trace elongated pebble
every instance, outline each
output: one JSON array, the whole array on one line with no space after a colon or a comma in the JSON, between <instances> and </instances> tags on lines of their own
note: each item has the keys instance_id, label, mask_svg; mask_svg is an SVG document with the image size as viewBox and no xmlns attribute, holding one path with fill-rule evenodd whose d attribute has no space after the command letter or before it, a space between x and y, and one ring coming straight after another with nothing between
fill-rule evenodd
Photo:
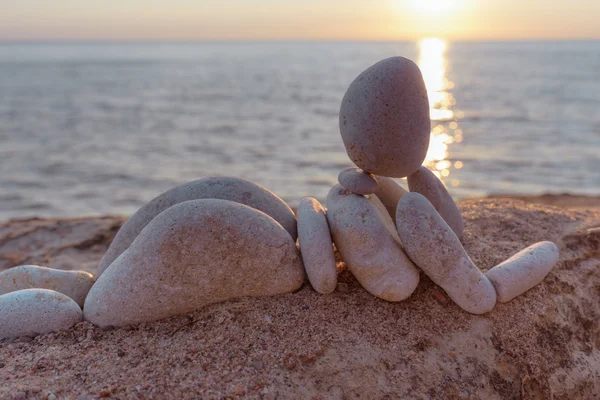
<instances>
[{"instance_id":1,"label":"elongated pebble","mask_svg":"<svg viewBox=\"0 0 600 400\"><path fill-rule=\"evenodd\" d=\"M388 177L376 176L378 185L375 194L383 204L388 212L393 221L395 221L396 208L399 201L408 191L405 189L393 179Z\"/></svg>"},{"instance_id":2,"label":"elongated pebble","mask_svg":"<svg viewBox=\"0 0 600 400\"><path fill-rule=\"evenodd\" d=\"M11 268L0 273L0 295L24 289L39 288L53 290L64 294L71 298L82 308L87 294L94 283L94 277L90 273L83 271L67 271L33 265L24 265Z\"/></svg>"},{"instance_id":3,"label":"elongated pebble","mask_svg":"<svg viewBox=\"0 0 600 400\"><path fill-rule=\"evenodd\" d=\"M338 182L347 190L355 194L368 195L374 193L377 189L377 181L373 175L365 172L358 168L354 167L350 167L342 170L338 176Z\"/></svg>"},{"instance_id":4,"label":"elongated pebble","mask_svg":"<svg viewBox=\"0 0 600 400\"><path fill-rule=\"evenodd\" d=\"M32 336L67 329L83 320L83 312L77 303L69 297L61 293L45 289L26 289L13 292L0 296L0 338L5 338L23 336Z\"/></svg>"},{"instance_id":5,"label":"elongated pebble","mask_svg":"<svg viewBox=\"0 0 600 400\"><path fill-rule=\"evenodd\" d=\"M559 251L557 247L554 243L548 241L540 242L528 247L514 255L505 261L486 272L485 274L495 287L497 295L497 300L504 303L509 301L532 288L543 280L558 261L559 257Z\"/></svg>"},{"instance_id":6,"label":"elongated pebble","mask_svg":"<svg viewBox=\"0 0 600 400\"><path fill-rule=\"evenodd\" d=\"M408 177L409 191L416 192L426 197L446 222L453 230L460 239L464 230L464 223L459 209L442 182L435 175L435 174L422 165L419 169Z\"/></svg>"},{"instance_id":7,"label":"elongated pebble","mask_svg":"<svg viewBox=\"0 0 600 400\"><path fill-rule=\"evenodd\" d=\"M320 203L315 199L310 196L301 200L297 213L298 238L303 261L307 275L312 286L317 292L324 294L328 294L333 292L337 285L337 274L336 263L331 236L324 209Z\"/></svg>"},{"instance_id":8,"label":"elongated pebble","mask_svg":"<svg viewBox=\"0 0 600 400\"><path fill-rule=\"evenodd\" d=\"M453 301L464 310L473 314L481 314L491 311L496 301L496 293L493 285L486 277L473 263L460 242L459 238L425 197L418 193L407 193L400 201L396 211L396 224L401 240L406 252L416 265L422 269L435 283L442 287Z\"/></svg>"},{"instance_id":9,"label":"elongated pebble","mask_svg":"<svg viewBox=\"0 0 600 400\"><path fill-rule=\"evenodd\" d=\"M372 294L387 301L401 301L410 296L417 286L419 281L419 273L411 261L403 251L397 233L391 234L394 228L393 223L382 205L374 195L364 196L353 194L347 191L340 185L335 185L330 191L327 198L327 218L335 245L352 273L366 290Z\"/></svg>"}]
</instances>

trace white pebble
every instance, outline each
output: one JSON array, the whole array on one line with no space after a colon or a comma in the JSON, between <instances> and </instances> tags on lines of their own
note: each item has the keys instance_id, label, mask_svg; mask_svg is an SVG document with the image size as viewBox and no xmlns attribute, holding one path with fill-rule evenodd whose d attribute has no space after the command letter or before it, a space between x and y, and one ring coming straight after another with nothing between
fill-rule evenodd
<instances>
[{"instance_id":1,"label":"white pebble","mask_svg":"<svg viewBox=\"0 0 600 400\"><path fill-rule=\"evenodd\" d=\"M458 207L442 182L428 169L422 166L414 173L408 177L408 183L410 191L419 193L428 199L434 207L446 222L453 230L460 239L464 230L464 224L462 216Z\"/></svg>"},{"instance_id":2,"label":"white pebble","mask_svg":"<svg viewBox=\"0 0 600 400\"><path fill-rule=\"evenodd\" d=\"M75 301L63 294L55 291L44 289L26 289L13 292L0 296L0 338L5 338L23 336L33 336L66 329L82 321L82 311Z\"/></svg>"},{"instance_id":3,"label":"white pebble","mask_svg":"<svg viewBox=\"0 0 600 400\"><path fill-rule=\"evenodd\" d=\"M301 200L299 205L297 214L298 238L303 261L307 275L312 286L317 292L324 294L328 294L333 292L337 285L337 273L336 264L332 241L330 232L324 209L316 199L308 197Z\"/></svg>"},{"instance_id":4,"label":"white pebble","mask_svg":"<svg viewBox=\"0 0 600 400\"><path fill-rule=\"evenodd\" d=\"M427 199L420 194L411 192L405 195L399 202L396 213L396 223L400 238L408 255L431 279L435 283L444 289L448 295L459 307L472 314L481 314L491 311L496 301L496 293L492 284L486 277L473 263L456 235Z\"/></svg>"},{"instance_id":5,"label":"white pebble","mask_svg":"<svg viewBox=\"0 0 600 400\"><path fill-rule=\"evenodd\" d=\"M237 202L259 210L270 216L283 226L295 242L297 233L296 218L290 207L279 197L265 188L250 181L234 177L207 177L183 184L161 194L140 208L120 229L100 261L96 277L100 277L103 273L132 243L148 223L159 214L172 206L186 201L212 198Z\"/></svg>"},{"instance_id":6,"label":"white pebble","mask_svg":"<svg viewBox=\"0 0 600 400\"><path fill-rule=\"evenodd\" d=\"M410 296L417 286L419 281L419 272L403 251L396 231L391 220L384 207L374 195L366 197L348 192L340 185L336 185L330 191L327 200L327 217L334 242L341 256L355 277L368 292L387 301L401 301Z\"/></svg>"},{"instance_id":7,"label":"white pebble","mask_svg":"<svg viewBox=\"0 0 600 400\"><path fill-rule=\"evenodd\" d=\"M498 301L503 303L509 301L537 285L545 278L552 268L558 262L559 256L559 251L557 247L554 243L548 241L540 242L528 247L514 255L505 261L486 272L486 276L492 283L496 290Z\"/></svg>"},{"instance_id":8,"label":"white pebble","mask_svg":"<svg viewBox=\"0 0 600 400\"><path fill-rule=\"evenodd\" d=\"M94 283L94 277L90 273L83 271L68 271L49 268L33 265L24 265L11 268L0 273L0 295L24 289L39 288L53 290L64 294L71 298L82 308L87 294Z\"/></svg>"},{"instance_id":9,"label":"white pebble","mask_svg":"<svg viewBox=\"0 0 600 400\"><path fill-rule=\"evenodd\" d=\"M388 177L376 176L378 185L375 194L384 205L392 220L395 221L396 208L399 201L408 191L404 189L401 185L396 182L396 180Z\"/></svg>"},{"instance_id":10,"label":"white pebble","mask_svg":"<svg viewBox=\"0 0 600 400\"><path fill-rule=\"evenodd\" d=\"M347 190L353 193L364 195L368 195L374 193L377 189L377 181L372 174L366 173L360 169L355 167L350 167L342 170L338 176L338 182Z\"/></svg>"},{"instance_id":11,"label":"white pebble","mask_svg":"<svg viewBox=\"0 0 600 400\"><path fill-rule=\"evenodd\" d=\"M206 305L242 297L267 296L293 292L301 287L306 277L295 242L283 226L267 214L236 202L216 199L203 199L179 203L167 209L154 218L142 231L127 250L99 277L87 296L84 307L85 319L101 327L126 325L157 320L190 312Z\"/></svg>"}]
</instances>

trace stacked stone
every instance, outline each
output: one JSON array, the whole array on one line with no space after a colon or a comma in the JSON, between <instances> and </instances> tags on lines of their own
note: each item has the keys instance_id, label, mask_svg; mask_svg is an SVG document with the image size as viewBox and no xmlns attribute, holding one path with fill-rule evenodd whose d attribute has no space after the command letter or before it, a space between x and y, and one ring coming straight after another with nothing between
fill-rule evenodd
<instances>
[{"instance_id":1,"label":"stacked stone","mask_svg":"<svg viewBox=\"0 0 600 400\"><path fill-rule=\"evenodd\" d=\"M426 89L419 68L410 60L400 57L393 57L382 61L365 70L351 83L342 101L339 118L341 135L348 155L357 167L343 170L338 177L339 184L330 191L327 201L329 220L335 244L349 268L366 290L379 297L392 301L402 300L411 294L418 282L415 265L446 291L449 297L468 313L479 314L490 312L497 301L508 301L539 283L558 260L558 250L553 243L545 242L532 246L484 274L473 263L460 242L464 229L464 223L459 209L441 181L423 165L429 144L430 130L429 107ZM409 194L391 178L404 178L408 180Z\"/></svg>"},{"instance_id":2,"label":"stacked stone","mask_svg":"<svg viewBox=\"0 0 600 400\"><path fill-rule=\"evenodd\" d=\"M333 244L358 282L371 294L391 302L403 301L418 287L420 269L440 286L457 305L469 313L482 314L492 310L496 302L507 302L541 282L559 258L558 248L551 241L534 244L483 274L474 264L459 241L465 227L459 209L441 181L422 165L429 145L430 127L428 98L421 73L413 62L400 56L381 61L367 69L352 82L343 99L339 119L341 135L348 155L355 165L340 172L338 182L327 195L327 211L315 198L307 197L300 202L297 217L284 201L268 190L250 181L231 177L205 178L179 186L160 195L141 208L123 225L100 262L97 278L83 271L62 271L36 266L19 266L0 273L0 338L41 334L70 327L84 318L98 326L120 326L157 320L189 312L209 304L247 296L267 296L294 292L303 286L306 274L314 290L325 295L334 292L337 285L337 272ZM409 193L393 179L405 177L408 181Z\"/></svg>"}]
</instances>

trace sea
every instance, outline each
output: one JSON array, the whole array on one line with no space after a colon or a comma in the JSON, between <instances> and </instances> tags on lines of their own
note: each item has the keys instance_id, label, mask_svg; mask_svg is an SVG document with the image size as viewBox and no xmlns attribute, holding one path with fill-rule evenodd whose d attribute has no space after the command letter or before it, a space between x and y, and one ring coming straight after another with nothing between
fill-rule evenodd
<instances>
[{"instance_id":1,"label":"sea","mask_svg":"<svg viewBox=\"0 0 600 400\"><path fill-rule=\"evenodd\" d=\"M564 193L600 195L600 42L449 42L434 37L414 42L168 42L106 43L102 42L0 43L0 220L29 217L67 217L133 213L148 200L179 184L206 176L238 176L264 185L295 207L303 196L313 196L323 201L341 169L351 165L339 134L338 111L345 90L359 73L381 59L400 55L414 60L422 70L429 95L432 121L431 144L425 164L441 178L456 199L497 194L521 194Z\"/></svg>"}]
</instances>

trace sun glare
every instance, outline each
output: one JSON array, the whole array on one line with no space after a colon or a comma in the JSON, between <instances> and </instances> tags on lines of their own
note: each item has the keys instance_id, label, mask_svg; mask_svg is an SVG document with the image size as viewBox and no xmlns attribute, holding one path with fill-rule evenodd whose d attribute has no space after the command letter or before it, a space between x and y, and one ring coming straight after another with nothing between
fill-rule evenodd
<instances>
[{"instance_id":1,"label":"sun glare","mask_svg":"<svg viewBox=\"0 0 600 400\"><path fill-rule=\"evenodd\" d=\"M431 15L442 14L450 12L459 8L461 0L400 0L404 3L410 3L406 5L408 5L415 13L427 15Z\"/></svg>"},{"instance_id":2,"label":"sun glare","mask_svg":"<svg viewBox=\"0 0 600 400\"><path fill-rule=\"evenodd\" d=\"M418 43L419 53L418 63L426 85L430 106L430 114L432 122L430 145L425 162L439 178L443 180L450 175L450 169L452 162L448 159L449 155L448 150L449 146L462 141L462 132L458 127L453 109L455 102L451 91L454 85L447 77L446 68L447 61L445 55L447 48L447 42L439 38L428 38L422 40ZM454 164L456 169L462 168L462 162L458 161ZM456 183L449 182L454 186L459 184L455 179Z\"/></svg>"}]
</instances>

